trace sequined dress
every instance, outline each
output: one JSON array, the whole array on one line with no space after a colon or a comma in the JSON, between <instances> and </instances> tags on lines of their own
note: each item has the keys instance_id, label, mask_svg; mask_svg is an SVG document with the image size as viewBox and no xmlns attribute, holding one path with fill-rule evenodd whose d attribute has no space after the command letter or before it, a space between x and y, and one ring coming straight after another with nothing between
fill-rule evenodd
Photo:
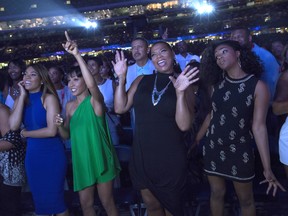
<instances>
[{"instance_id":1,"label":"sequined dress","mask_svg":"<svg viewBox=\"0 0 288 216\"><path fill-rule=\"evenodd\" d=\"M204 165L205 172L209 175L214 175L241 182L251 181L254 177L254 155L252 147L253 138L252 131L252 123L254 104L254 93L258 79L253 75L248 75L241 79L233 79L225 75L224 79L214 86L214 91L212 97L212 104L211 121L208 129L206 133L205 143L203 147Z\"/></svg>"}]
</instances>

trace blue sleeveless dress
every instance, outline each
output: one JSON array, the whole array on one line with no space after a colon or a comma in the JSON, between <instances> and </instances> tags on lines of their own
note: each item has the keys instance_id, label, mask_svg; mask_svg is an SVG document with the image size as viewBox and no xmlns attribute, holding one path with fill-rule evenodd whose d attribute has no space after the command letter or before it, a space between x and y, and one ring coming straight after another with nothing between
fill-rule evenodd
<instances>
[{"instance_id":1,"label":"blue sleeveless dress","mask_svg":"<svg viewBox=\"0 0 288 216\"><path fill-rule=\"evenodd\" d=\"M64 183L66 172L66 166L67 166L65 153L63 144L59 136L44 138L27 138L27 146L25 162L25 167L29 185L33 197L36 214L55 214L64 212L67 208L64 202ZM36 93L30 93L28 105L24 108L24 124L27 131L40 129L47 127L46 112L41 100L42 92L38 92Z\"/></svg>"}]
</instances>

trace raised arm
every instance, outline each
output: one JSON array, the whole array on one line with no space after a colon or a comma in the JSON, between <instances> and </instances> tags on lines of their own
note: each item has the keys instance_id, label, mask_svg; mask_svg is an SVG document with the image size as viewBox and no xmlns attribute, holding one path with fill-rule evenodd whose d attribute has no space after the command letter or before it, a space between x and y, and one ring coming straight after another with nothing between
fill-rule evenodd
<instances>
[{"instance_id":1,"label":"raised arm","mask_svg":"<svg viewBox=\"0 0 288 216\"><path fill-rule=\"evenodd\" d=\"M65 35L67 40L65 44L63 44L64 49L69 53L73 55L77 61L81 70L83 78L92 96L92 103L95 113L100 116L104 114L105 110L104 105L104 101L103 96L100 91L95 80L94 79L88 68L86 63L80 53L77 46L76 42L71 40L67 32L65 30Z\"/></svg>"},{"instance_id":2,"label":"raised arm","mask_svg":"<svg viewBox=\"0 0 288 216\"><path fill-rule=\"evenodd\" d=\"M21 125L22 121L24 105L25 103L25 99L27 95L27 93L25 89L24 88L23 83L24 85L23 81L22 81L18 83L18 85L20 89L20 94L18 98L16 99L13 107L12 112L9 118L9 121L10 129L14 131L19 129Z\"/></svg>"},{"instance_id":3,"label":"raised arm","mask_svg":"<svg viewBox=\"0 0 288 216\"><path fill-rule=\"evenodd\" d=\"M180 130L185 131L189 130L191 127L194 117L194 110L195 96L192 91L191 84L195 83L200 78L196 78L194 77L198 74L199 70L195 67L190 70L189 71L189 67L186 67L182 73L175 79L173 76L169 77L172 81L176 91L177 100L176 105L176 114L175 119L178 126Z\"/></svg>"},{"instance_id":4,"label":"raised arm","mask_svg":"<svg viewBox=\"0 0 288 216\"><path fill-rule=\"evenodd\" d=\"M116 51L115 59L115 63L114 61L112 62L116 75L118 76L119 82L115 89L114 100L114 108L116 113L122 114L126 112L132 107L133 103L133 98L139 83L142 78L142 76L136 78L129 89L126 93L125 86L126 82L127 66L127 59L125 59L123 51L119 52L120 51Z\"/></svg>"},{"instance_id":5,"label":"raised arm","mask_svg":"<svg viewBox=\"0 0 288 216\"><path fill-rule=\"evenodd\" d=\"M261 159L264 171L265 180L260 183L269 182L267 193L267 195L273 186L273 197L275 195L279 186L284 192L284 189L280 183L278 182L271 169L270 160L270 155L269 148L267 131L266 124L266 117L269 104L269 99L270 95L267 87L262 81L258 81L255 92L255 97L252 128L255 140Z\"/></svg>"}]
</instances>

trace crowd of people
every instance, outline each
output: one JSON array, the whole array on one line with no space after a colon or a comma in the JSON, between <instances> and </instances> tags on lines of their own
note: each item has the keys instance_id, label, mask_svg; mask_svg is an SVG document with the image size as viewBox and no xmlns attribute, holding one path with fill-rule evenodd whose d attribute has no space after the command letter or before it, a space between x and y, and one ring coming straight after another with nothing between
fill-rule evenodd
<instances>
[{"instance_id":1,"label":"crowd of people","mask_svg":"<svg viewBox=\"0 0 288 216\"><path fill-rule=\"evenodd\" d=\"M232 30L230 38L212 41L206 47L199 56L188 52L187 44L184 40L176 44L177 53L165 40L160 40L150 45L145 38L136 38L131 41L131 54L134 60L132 65L128 64L127 55L121 50L117 50L112 54L93 57L83 57L79 51L78 44L65 32L66 42L62 45L67 54L73 56L74 60L67 71L68 66L62 67L54 63L45 65L39 63L27 65L20 59L12 59L6 68L1 71L0 93L0 216L20 216L21 189L27 182L32 194L36 215L52 215L67 216L69 212L64 197L64 188L67 164L64 148L72 148L73 188L78 193L82 211L85 216L96 215L94 208L94 195L96 191L107 214L113 216L119 215L113 196L113 180L122 172L114 146L120 145L117 128L121 122L120 114L130 113L133 132L133 141L129 172L134 188L140 192L149 216L183 216L183 197L187 184L189 154L196 148L202 148L203 164L202 169L208 180L210 187L210 211L213 216L224 215L226 181L232 181L239 202L242 215L257 215L253 194L253 180L255 176L255 161L254 148L259 154L263 169L263 180L259 183L268 185L266 193L271 192L275 196L278 190L286 191L272 171L270 157L269 136L279 139L279 156L288 177L288 134L287 127L288 99L287 95L288 45L276 40L271 44L271 52L255 44L248 28L239 27Z\"/></svg>"}]
</instances>

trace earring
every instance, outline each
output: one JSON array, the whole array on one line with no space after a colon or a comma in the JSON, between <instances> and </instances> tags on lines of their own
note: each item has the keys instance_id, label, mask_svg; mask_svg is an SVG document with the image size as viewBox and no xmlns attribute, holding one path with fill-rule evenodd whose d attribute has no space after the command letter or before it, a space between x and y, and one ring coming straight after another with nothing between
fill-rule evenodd
<instances>
[{"instance_id":1,"label":"earring","mask_svg":"<svg viewBox=\"0 0 288 216\"><path fill-rule=\"evenodd\" d=\"M240 58L238 56L238 64L240 68L242 67L241 64Z\"/></svg>"}]
</instances>

